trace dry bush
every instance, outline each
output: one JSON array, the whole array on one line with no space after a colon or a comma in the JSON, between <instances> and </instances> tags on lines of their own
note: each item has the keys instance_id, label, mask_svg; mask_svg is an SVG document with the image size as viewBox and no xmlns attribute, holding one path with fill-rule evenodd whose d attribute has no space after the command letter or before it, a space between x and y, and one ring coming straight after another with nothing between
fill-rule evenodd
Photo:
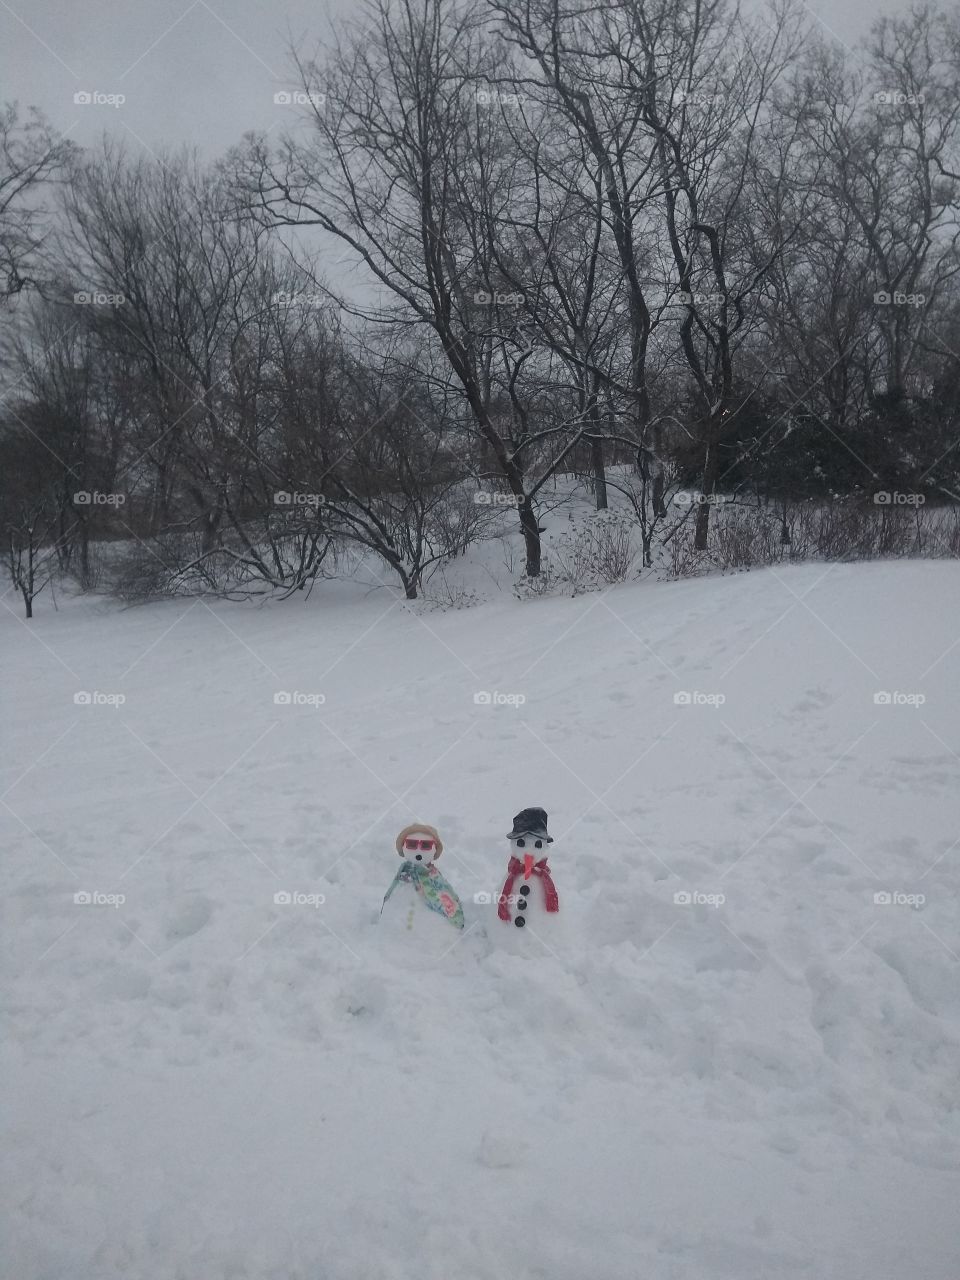
<instances>
[{"instance_id":1,"label":"dry bush","mask_svg":"<svg viewBox=\"0 0 960 1280\"><path fill-rule=\"evenodd\" d=\"M226 566L217 563L217 555L201 555L200 534L189 532L176 532L132 542L118 555L113 571L112 592L128 604L144 603L157 599L215 593L219 594L225 586Z\"/></svg>"},{"instance_id":2,"label":"dry bush","mask_svg":"<svg viewBox=\"0 0 960 1280\"><path fill-rule=\"evenodd\" d=\"M513 593L520 600L540 598L553 595L569 595L576 594L572 581L564 569L558 569L549 555L543 555L541 559L540 574L536 577L530 577L524 574L514 582Z\"/></svg>"},{"instance_id":3,"label":"dry bush","mask_svg":"<svg viewBox=\"0 0 960 1280\"><path fill-rule=\"evenodd\" d=\"M561 573L574 595L626 580L640 552L639 528L635 519L628 511L613 509L596 513L585 520L571 520L570 527L557 538L553 551L560 565Z\"/></svg>"},{"instance_id":4,"label":"dry bush","mask_svg":"<svg viewBox=\"0 0 960 1280\"><path fill-rule=\"evenodd\" d=\"M601 580L608 584L618 583L626 580L637 559L639 549L637 540L638 532L636 521L626 512L615 509L597 513L593 520L591 532L594 550L594 567Z\"/></svg>"},{"instance_id":5,"label":"dry bush","mask_svg":"<svg viewBox=\"0 0 960 1280\"><path fill-rule=\"evenodd\" d=\"M920 513L929 518L918 536L922 538L926 554L935 555L939 554L949 558L960 558L960 509L951 507L929 512Z\"/></svg>"},{"instance_id":6,"label":"dry bush","mask_svg":"<svg viewBox=\"0 0 960 1280\"><path fill-rule=\"evenodd\" d=\"M471 607L482 602L483 597L477 592L456 583L450 583L441 571L433 575L423 584L419 602L409 602L416 612L430 612L458 610Z\"/></svg>"},{"instance_id":7,"label":"dry bush","mask_svg":"<svg viewBox=\"0 0 960 1280\"><path fill-rule=\"evenodd\" d=\"M767 514L732 506L718 508L713 514L709 534L708 554L711 561L722 570L748 569L759 563L770 563L777 554L777 548L770 536L773 522Z\"/></svg>"},{"instance_id":8,"label":"dry bush","mask_svg":"<svg viewBox=\"0 0 960 1280\"><path fill-rule=\"evenodd\" d=\"M710 571L713 566L707 552L697 551L694 546L694 521L689 516L676 524L661 540L657 550L656 562L659 568L659 578L677 579L696 577Z\"/></svg>"},{"instance_id":9,"label":"dry bush","mask_svg":"<svg viewBox=\"0 0 960 1280\"><path fill-rule=\"evenodd\" d=\"M913 556L931 558L960 556L960 510L953 508L895 507L870 505L859 499L844 499L822 504L809 503L757 508L720 503L712 516L707 553L694 552L692 521L680 526L661 546L660 565L664 575L675 579L696 576L712 568L722 571L740 571L785 560L853 561Z\"/></svg>"}]
</instances>

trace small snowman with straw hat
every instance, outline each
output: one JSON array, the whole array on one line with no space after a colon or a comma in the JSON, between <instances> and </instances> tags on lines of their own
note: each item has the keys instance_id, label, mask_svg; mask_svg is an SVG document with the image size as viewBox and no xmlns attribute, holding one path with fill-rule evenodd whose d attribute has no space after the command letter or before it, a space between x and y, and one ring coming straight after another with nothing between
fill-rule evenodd
<instances>
[{"instance_id":1,"label":"small snowman with straw hat","mask_svg":"<svg viewBox=\"0 0 960 1280\"><path fill-rule=\"evenodd\" d=\"M384 923L392 925L394 930L416 938L430 947L432 942L452 939L451 928L464 929L464 916L461 901L453 888L435 866L444 849L436 828L425 824L416 823L404 828L396 837L395 848L403 860L384 897L381 912ZM389 911L385 911L388 901L397 893Z\"/></svg>"},{"instance_id":2,"label":"small snowman with straw hat","mask_svg":"<svg viewBox=\"0 0 960 1280\"><path fill-rule=\"evenodd\" d=\"M544 915L553 915L559 912L559 898L548 866L547 847L553 841L547 830L547 813L543 808L532 807L521 810L514 818L512 830L506 835L511 847L506 878L498 900L498 916L503 922L512 923L518 929L524 928L530 919L538 923Z\"/></svg>"}]
</instances>

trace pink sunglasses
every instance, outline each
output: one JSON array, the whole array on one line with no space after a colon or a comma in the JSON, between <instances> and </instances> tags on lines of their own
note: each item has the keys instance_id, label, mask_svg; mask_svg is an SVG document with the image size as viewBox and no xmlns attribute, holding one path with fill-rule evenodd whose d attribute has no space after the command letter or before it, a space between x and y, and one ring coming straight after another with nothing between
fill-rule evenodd
<instances>
[{"instance_id":1,"label":"pink sunglasses","mask_svg":"<svg viewBox=\"0 0 960 1280\"><path fill-rule=\"evenodd\" d=\"M406 838L404 842L404 847L412 851L418 850L425 851L432 850L435 846L435 842L431 839L425 839L419 840L412 838Z\"/></svg>"}]
</instances>

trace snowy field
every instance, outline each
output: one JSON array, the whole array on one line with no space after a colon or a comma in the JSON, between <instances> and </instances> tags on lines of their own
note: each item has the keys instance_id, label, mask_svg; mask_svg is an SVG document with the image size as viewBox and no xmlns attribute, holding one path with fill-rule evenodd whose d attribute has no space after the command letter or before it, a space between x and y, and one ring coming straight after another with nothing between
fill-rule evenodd
<instances>
[{"instance_id":1,"label":"snowy field","mask_svg":"<svg viewBox=\"0 0 960 1280\"><path fill-rule=\"evenodd\" d=\"M93 598L40 603L32 625L0 610L4 652L3 889L5 971L2 1277L17 1280L949 1280L960 1277L960 845L960 590L951 561L798 566L673 584L645 582L575 599L496 600L456 613L416 613L386 592L326 583L311 598L261 607L181 601L123 611ZM376 921L397 861L394 834L414 819L436 824L447 846L441 866L464 900L467 928L444 954L403 955ZM511 817L529 804L549 811L560 917L518 935L483 900L502 884ZM522 695L523 704L474 702L476 692Z\"/></svg>"}]
</instances>

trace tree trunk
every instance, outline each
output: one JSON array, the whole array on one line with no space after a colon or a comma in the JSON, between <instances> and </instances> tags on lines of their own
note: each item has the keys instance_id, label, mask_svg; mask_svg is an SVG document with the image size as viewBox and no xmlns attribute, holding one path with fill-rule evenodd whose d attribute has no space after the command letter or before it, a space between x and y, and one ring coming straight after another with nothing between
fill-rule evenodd
<instances>
[{"instance_id":1,"label":"tree trunk","mask_svg":"<svg viewBox=\"0 0 960 1280\"><path fill-rule=\"evenodd\" d=\"M528 577L539 577L541 564L541 543L539 527L530 497L525 497L519 507L520 524L523 532L525 547L525 572Z\"/></svg>"},{"instance_id":2,"label":"tree trunk","mask_svg":"<svg viewBox=\"0 0 960 1280\"><path fill-rule=\"evenodd\" d=\"M381 548L380 553L383 558L393 568L400 580L407 600L416 600L418 596L418 588L420 584L420 576L416 571L408 573L400 559Z\"/></svg>"},{"instance_id":3,"label":"tree trunk","mask_svg":"<svg viewBox=\"0 0 960 1280\"><path fill-rule=\"evenodd\" d=\"M89 587L90 583L89 531L86 519L81 519L79 534L80 542L80 555L81 579L85 589Z\"/></svg>"},{"instance_id":4,"label":"tree trunk","mask_svg":"<svg viewBox=\"0 0 960 1280\"><path fill-rule=\"evenodd\" d=\"M606 510L608 506L607 488L605 475L603 444L601 437L594 436L590 438L590 443L594 480L596 504L596 510Z\"/></svg>"},{"instance_id":5,"label":"tree trunk","mask_svg":"<svg viewBox=\"0 0 960 1280\"><path fill-rule=\"evenodd\" d=\"M61 503L58 518L58 529L55 544L56 554L60 570L64 573L68 571L70 558L67 531L66 512L68 498Z\"/></svg>"},{"instance_id":6,"label":"tree trunk","mask_svg":"<svg viewBox=\"0 0 960 1280\"><path fill-rule=\"evenodd\" d=\"M652 501L654 516L663 518L667 516L667 509L664 501L665 483L662 470L654 474Z\"/></svg>"},{"instance_id":7,"label":"tree trunk","mask_svg":"<svg viewBox=\"0 0 960 1280\"><path fill-rule=\"evenodd\" d=\"M217 545L222 517L222 510L215 509L207 512L204 516L202 522L202 550L204 554L211 552Z\"/></svg>"},{"instance_id":8,"label":"tree trunk","mask_svg":"<svg viewBox=\"0 0 960 1280\"><path fill-rule=\"evenodd\" d=\"M665 481L663 465L661 460L663 455L663 446L662 431L658 423L654 430L654 445L653 449L654 457L652 501L654 516L664 518L668 515L664 500L665 486Z\"/></svg>"},{"instance_id":9,"label":"tree trunk","mask_svg":"<svg viewBox=\"0 0 960 1280\"><path fill-rule=\"evenodd\" d=\"M705 551L707 547L711 503L719 473L719 461L718 434L716 426L711 423L708 429L707 440L704 462L700 501L696 518L694 549L698 551Z\"/></svg>"}]
</instances>

